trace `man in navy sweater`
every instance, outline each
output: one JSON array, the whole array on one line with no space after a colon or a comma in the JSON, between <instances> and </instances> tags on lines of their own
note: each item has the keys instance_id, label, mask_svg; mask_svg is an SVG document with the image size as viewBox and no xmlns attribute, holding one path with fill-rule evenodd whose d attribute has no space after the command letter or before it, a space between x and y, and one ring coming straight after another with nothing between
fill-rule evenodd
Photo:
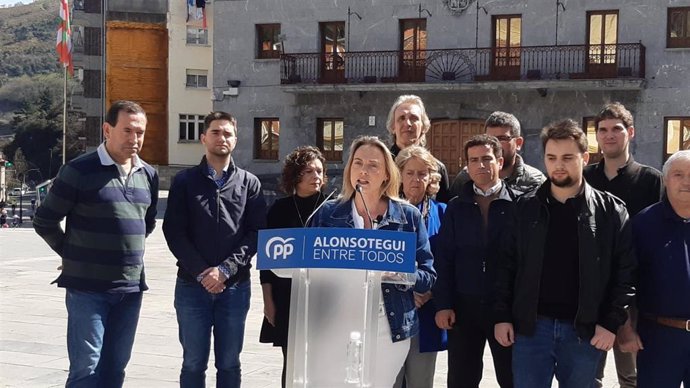
<instances>
[{"instance_id":1,"label":"man in navy sweater","mask_svg":"<svg viewBox=\"0 0 690 388\"><path fill-rule=\"evenodd\" d=\"M97 150L74 159L61 168L46 198L37 210L33 221L35 230L62 258L61 274L55 282L66 289L66 304L68 315L67 344L70 364L66 387L84 387L101 388L122 387L126 366L130 358L142 300L142 292L146 290L143 259L145 238L154 230L158 192L158 177L154 169L139 158L138 153L142 148L147 122L146 114L140 105L130 101L117 101L110 108L103 126L105 141ZM61 230L60 221L66 217L66 230Z\"/></svg>"},{"instance_id":2,"label":"man in navy sweater","mask_svg":"<svg viewBox=\"0 0 690 388\"><path fill-rule=\"evenodd\" d=\"M638 327L639 337L636 333L620 332L618 341L622 351L637 352L637 387L642 388L679 388L682 381L685 387L690 387L690 256L687 248L690 243L690 149L677 152L668 159L663 168L663 173L666 195L664 199L640 212L633 220L633 233L639 266L638 279L637 305L639 313Z\"/></svg>"},{"instance_id":3,"label":"man in navy sweater","mask_svg":"<svg viewBox=\"0 0 690 388\"><path fill-rule=\"evenodd\" d=\"M212 333L214 337L215 365L217 369L217 388L239 388L241 383L240 358L243 343L245 322L249 307L251 257L256 253L258 230L265 227L266 206L258 177L234 165L231 154L237 143L237 122L233 116L224 112L212 112L205 119L201 141L205 148L205 154L199 165L182 171L176 175L170 188L163 229L168 246L177 260L178 270L174 301L179 329L179 338L183 348L183 361L180 380L181 388L204 387Z\"/></svg>"}]
</instances>

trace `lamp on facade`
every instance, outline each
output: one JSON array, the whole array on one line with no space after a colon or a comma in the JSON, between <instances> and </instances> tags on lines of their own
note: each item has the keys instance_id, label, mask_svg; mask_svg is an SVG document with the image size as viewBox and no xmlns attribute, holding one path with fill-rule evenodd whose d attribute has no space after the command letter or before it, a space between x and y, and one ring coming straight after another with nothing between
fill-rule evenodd
<instances>
[{"instance_id":1,"label":"lamp on facade","mask_svg":"<svg viewBox=\"0 0 690 388\"><path fill-rule=\"evenodd\" d=\"M347 20L348 24L347 25L347 46L346 51L349 52L350 34L350 20L352 15L356 16L360 21L362 20L362 16L356 12L351 10L350 6L349 8L348 6Z\"/></svg>"}]
</instances>

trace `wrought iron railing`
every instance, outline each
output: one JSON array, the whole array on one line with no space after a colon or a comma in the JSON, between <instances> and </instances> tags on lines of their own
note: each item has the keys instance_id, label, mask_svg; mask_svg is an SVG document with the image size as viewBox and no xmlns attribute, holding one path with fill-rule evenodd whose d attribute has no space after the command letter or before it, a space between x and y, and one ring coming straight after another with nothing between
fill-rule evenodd
<instances>
[{"instance_id":1,"label":"wrought iron railing","mask_svg":"<svg viewBox=\"0 0 690 388\"><path fill-rule=\"evenodd\" d=\"M281 55L281 84L326 84L347 83L351 84L399 82L452 83L467 83L483 81L518 80L593 79L645 78L645 47L640 43L595 45L528 46L508 48L446 49L410 51L370 51L334 53L306 53Z\"/></svg>"}]
</instances>

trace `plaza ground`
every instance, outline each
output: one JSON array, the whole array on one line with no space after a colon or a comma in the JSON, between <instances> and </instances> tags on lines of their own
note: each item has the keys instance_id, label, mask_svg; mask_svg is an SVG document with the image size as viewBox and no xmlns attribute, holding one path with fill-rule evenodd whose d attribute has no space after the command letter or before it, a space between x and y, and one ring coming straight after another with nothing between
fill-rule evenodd
<instances>
[{"instance_id":1,"label":"plaza ground","mask_svg":"<svg viewBox=\"0 0 690 388\"><path fill-rule=\"evenodd\" d=\"M0 387L25 388L63 387L68 366L66 346L66 313L64 303L64 291L51 284L58 274L59 258L33 231L27 220L22 228L0 229L0 265L2 269L0 284ZM159 219L157 228L147 241L145 261L147 280L150 290L145 293L137 335L124 387L157 388L177 387L182 350L177 338L177 325L173 303L173 293L176 270L175 261L166 244L161 229L162 219ZM263 318L261 292L257 272L253 269L251 307L247 319L242 363L243 387L252 388L280 387L280 378L282 359L280 349L258 342L260 327ZM498 388L489 351L487 347L482 388ZM435 387L444 387L447 367L445 352L438 355ZM615 371L612 362L607 366L605 388L619 387L615 380ZM212 355L206 386L215 387ZM163 192L159 215L162 218L167 193Z\"/></svg>"}]
</instances>

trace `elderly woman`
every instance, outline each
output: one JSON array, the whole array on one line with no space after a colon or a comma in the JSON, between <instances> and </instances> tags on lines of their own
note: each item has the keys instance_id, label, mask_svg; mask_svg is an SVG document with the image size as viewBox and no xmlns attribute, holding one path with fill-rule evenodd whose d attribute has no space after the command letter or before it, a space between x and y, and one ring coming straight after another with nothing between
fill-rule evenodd
<instances>
[{"instance_id":1,"label":"elderly woman","mask_svg":"<svg viewBox=\"0 0 690 388\"><path fill-rule=\"evenodd\" d=\"M421 294L428 292L435 281L436 275L425 225L420 212L413 206L399 198L400 174L387 147L376 137L364 136L355 139L350 148L350 155L344 170L343 185L340 198L326 203L315 217L313 226L363 228L413 232L416 234L416 264L415 283L413 287L402 287L398 285L383 283L381 287L383 305L378 316L379 335L378 333L373 387L392 387L409 350L411 337L418 335L419 325L413 292Z\"/></svg>"},{"instance_id":2,"label":"elderly woman","mask_svg":"<svg viewBox=\"0 0 690 388\"><path fill-rule=\"evenodd\" d=\"M411 146L401 150L396 159L396 163L401 173L402 179L402 196L420 210L430 240L432 252L435 251L436 239L446 207L444 203L440 203L431 198L438 192L441 176L438 172L438 163L428 150L419 146ZM415 300L420 321L420 334L411 339L411 347L404 365L399 374L394 387L398 388L403 386L403 379L407 388L432 388L434 377L437 352L446 349L446 332L437 327L434 320L435 309L430 291L423 294L414 293Z\"/></svg>"},{"instance_id":3,"label":"elderly woman","mask_svg":"<svg viewBox=\"0 0 690 388\"><path fill-rule=\"evenodd\" d=\"M305 227L308 218L326 197L320 192L326 183L325 159L317 148L309 146L304 146L296 149L288 155L285 160L281 178L281 190L289 196L275 201L267 213L267 228L294 228ZM285 388L285 383L288 337L288 326L290 306L291 282L290 278L282 278L275 275L271 270L260 271L260 280L262 288L264 305L264 321L262 325L260 336L260 343L271 343L282 348L283 356L283 368L281 384Z\"/></svg>"}]
</instances>

